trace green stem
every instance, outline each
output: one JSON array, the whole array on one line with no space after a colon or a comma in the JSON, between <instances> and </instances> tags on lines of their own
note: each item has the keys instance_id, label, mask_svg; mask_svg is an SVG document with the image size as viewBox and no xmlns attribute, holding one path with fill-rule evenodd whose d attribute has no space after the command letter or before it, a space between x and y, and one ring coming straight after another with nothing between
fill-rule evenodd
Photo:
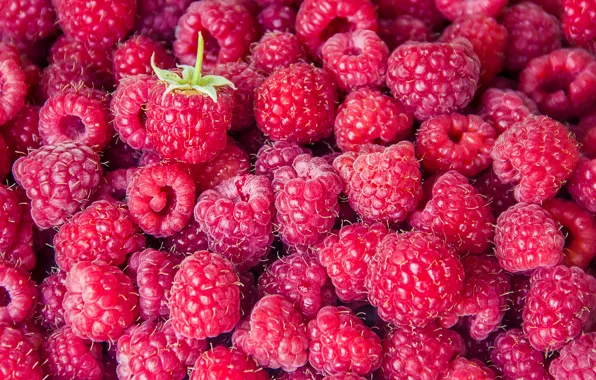
<instances>
[{"instance_id":1,"label":"green stem","mask_svg":"<svg viewBox=\"0 0 596 380\"><path fill-rule=\"evenodd\" d=\"M204 40L200 31L199 30L198 37L198 46L196 58L195 69L194 74L193 72L192 83L193 85L197 85L199 82L201 77L201 73L203 60L204 44Z\"/></svg>"}]
</instances>

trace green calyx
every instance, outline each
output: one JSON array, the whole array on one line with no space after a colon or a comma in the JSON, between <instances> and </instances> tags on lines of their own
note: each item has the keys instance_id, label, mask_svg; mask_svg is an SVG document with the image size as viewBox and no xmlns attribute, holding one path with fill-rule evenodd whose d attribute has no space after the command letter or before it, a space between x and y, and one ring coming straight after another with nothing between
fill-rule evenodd
<instances>
[{"instance_id":1,"label":"green calyx","mask_svg":"<svg viewBox=\"0 0 596 380\"><path fill-rule=\"evenodd\" d=\"M224 77L213 75L207 75L203 76L201 73L203 60L204 44L204 39L199 31L198 38L198 45L196 63L194 67L186 65L177 65L178 69L182 69L181 75L177 72L168 71L157 67L155 63L155 53L151 58L151 65L155 73L160 80L167 83L168 87L164 93L164 97L169 93L175 90L193 90L209 96L215 102L217 102L217 91L216 87L227 86L236 89L233 83Z\"/></svg>"}]
</instances>

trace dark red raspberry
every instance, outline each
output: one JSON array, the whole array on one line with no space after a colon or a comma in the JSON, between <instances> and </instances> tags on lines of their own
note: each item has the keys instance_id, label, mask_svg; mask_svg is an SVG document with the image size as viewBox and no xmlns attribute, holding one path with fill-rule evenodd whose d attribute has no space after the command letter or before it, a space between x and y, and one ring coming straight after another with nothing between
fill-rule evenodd
<instances>
[{"instance_id":1,"label":"dark red raspberry","mask_svg":"<svg viewBox=\"0 0 596 380\"><path fill-rule=\"evenodd\" d=\"M43 362L43 368L46 373L52 379L78 379L99 380L103 379L102 346L89 340L81 338L74 334L70 327L62 327L51 334L44 343L42 349L41 354Z\"/></svg>"},{"instance_id":2,"label":"dark red raspberry","mask_svg":"<svg viewBox=\"0 0 596 380\"><path fill-rule=\"evenodd\" d=\"M384 357L380 372L380 378L384 380L405 380L410 378L435 379L440 374L446 374L449 369L449 364L453 358L465 351L463 340L455 331L441 328L433 323L423 328L415 329L410 327L393 329L383 343Z\"/></svg>"},{"instance_id":3,"label":"dark red raspberry","mask_svg":"<svg viewBox=\"0 0 596 380\"><path fill-rule=\"evenodd\" d=\"M41 229L45 229L61 225L70 217L87 205L89 199L96 190L100 182L102 170L99 156L88 147L79 143L72 142L55 145L47 145L29 153L28 156L19 158L13 166L13 174L16 180L27 192L27 196L31 201L31 215L36 225Z\"/></svg>"},{"instance_id":4,"label":"dark red raspberry","mask_svg":"<svg viewBox=\"0 0 596 380\"><path fill-rule=\"evenodd\" d=\"M43 104L51 97L66 90L74 90L82 88L90 88L101 89L102 86L92 69L87 66L76 61L58 61L51 64L44 69L41 75L40 82L36 89L35 95L37 103Z\"/></svg>"},{"instance_id":5,"label":"dark red raspberry","mask_svg":"<svg viewBox=\"0 0 596 380\"><path fill-rule=\"evenodd\" d=\"M575 172L568 185L568 190L575 202L589 211L596 214L596 159L590 160L586 158L582 158Z\"/></svg>"},{"instance_id":6,"label":"dark red raspberry","mask_svg":"<svg viewBox=\"0 0 596 380\"><path fill-rule=\"evenodd\" d=\"M241 316L249 316L252 309L256 303L259 299L257 285L254 274L250 272L245 272L237 274L242 285L240 290L241 292Z\"/></svg>"},{"instance_id":7,"label":"dark red raspberry","mask_svg":"<svg viewBox=\"0 0 596 380\"><path fill-rule=\"evenodd\" d=\"M439 11L448 19L452 21L459 18L481 16L485 16L494 17L500 14L503 9L507 6L508 0L483 0L479 1L475 0L434 0Z\"/></svg>"},{"instance_id":8,"label":"dark red raspberry","mask_svg":"<svg viewBox=\"0 0 596 380\"><path fill-rule=\"evenodd\" d=\"M593 94L596 90L596 58L583 49L561 49L531 60L520 75L520 89L531 97L537 104L541 112L554 118L564 120L581 116L587 111L593 109L596 104Z\"/></svg>"},{"instance_id":9,"label":"dark red raspberry","mask_svg":"<svg viewBox=\"0 0 596 380\"><path fill-rule=\"evenodd\" d=\"M253 359L234 348L228 348L219 346L205 352L198 358L190 375L190 380L212 380L216 379L245 380L268 380L269 376L266 371L258 367Z\"/></svg>"},{"instance_id":10,"label":"dark red raspberry","mask_svg":"<svg viewBox=\"0 0 596 380\"><path fill-rule=\"evenodd\" d=\"M399 46L408 41L415 41L422 42L431 41L433 37L431 29L421 20L411 16L405 15L398 15L397 17L384 19L382 17L379 21L379 35L387 45L390 51L392 51Z\"/></svg>"},{"instance_id":11,"label":"dark red raspberry","mask_svg":"<svg viewBox=\"0 0 596 380\"><path fill-rule=\"evenodd\" d=\"M192 218L183 229L173 235L166 238L164 242L164 249L177 253L188 255L193 254L194 252L208 249L207 237L200 227L199 223Z\"/></svg>"},{"instance_id":12,"label":"dark red raspberry","mask_svg":"<svg viewBox=\"0 0 596 380\"><path fill-rule=\"evenodd\" d=\"M5 38L23 43L40 41L45 39L54 35L57 30L56 19L56 15L51 0L24 0L12 1L4 0L0 2L0 6L4 11L0 20L0 33Z\"/></svg>"},{"instance_id":13,"label":"dark red raspberry","mask_svg":"<svg viewBox=\"0 0 596 380\"><path fill-rule=\"evenodd\" d=\"M14 324L25 320L33 316L38 300L38 291L35 285L31 280L28 273L16 268L10 262L0 259L0 323L5 323Z\"/></svg>"},{"instance_id":14,"label":"dark red raspberry","mask_svg":"<svg viewBox=\"0 0 596 380\"><path fill-rule=\"evenodd\" d=\"M503 133L497 140L491 153L493 160L493 169L495 173L503 183L515 185L514 196L519 202L539 203L555 196L561 187L572 175L579 161L578 143L568 129L563 125L547 117L540 116L538 117L529 117L524 121L516 124Z\"/></svg>"},{"instance_id":15,"label":"dark red raspberry","mask_svg":"<svg viewBox=\"0 0 596 380\"><path fill-rule=\"evenodd\" d=\"M94 196L94 200L105 200L111 202L124 202L126 197L126 192L129 184L137 170L136 166L128 169L117 169L117 170L105 173L99 188Z\"/></svg>"},{"instance_id":16,"label":"dark red raspberry","mask_svg":"<svg viewBox=\"0 0 596 380\"><path fill-rule=\"evenodd\" d=\"M514 4L522 2L527 1L537 4L549 13L559 18L562 16L563 10L563 0L513 0L510 2Z\"/></svg>"},{"instance_id":17,"label":"dark red raspberry","mask_svg":"<svg viewBox=\"0 0 596 380\"><path fill-rule=\"evenodd\" d=\"M25 104L25 100L27 93L27 88L25 75L15 57L0 54L0 125L4 124L8 121L16 116Z\"/></svg>"},{"instance_id":18,"label":"dark red raspberry","mask_svg":"<svg viewBox=\"0 0 596 380\"><path fill-rule=\"evenodd\" d=\"M593 364L596 359L596 332L592 332L581 336L567 344L560 352L560 356L554 359L549 367L549 371L555 380L573 379L574 378L580 379L584 378L587 379L596 376L596 369Z\"/></svg>"},{"instance_id":19,"label":"dark red raspberry","mask_svg":"<svg viewBox=\"0 0 596 380\"><path fill-rule=\"evenodd\" d=\"M593 112L588 112L581 117L579 123L576 127L571 128L576 135L577 139L581 144L580 150L585 156L591 159L596 159L596 111L591 111Z\"/></svg>"},{"instance_id":20,"label":"dark red raspberry","mask_svg":"<svg viewBox=\"0 0 596 380\"><path fill-rule=\"evenodd\" d=\"M577 267L570 268L561 265L549 268L540 268L532 274L531 287L526 300L526 306L523 313L523 329L531 345L537 350L546 351L559 350L569 341L590 330L594 322L594 316L596 309L596 279Z\"/></svg>"},{"instance_id":21,"label":"dark red raspberry","mask_svg":"<svg viewBox=\"0 0 596 380\"><path fill-rule=\"evenodd\" d=\"M379 315L386 321L403 326L423 326L454 307L464 282L464 268L457 257L456 252L439 238L428 233L420 232L407 232L400 234L389 234L384 238L370 264L366 280L366 286L370 303L378 308Z\"/></svg>"},{"instance_id":22,"label":"dark red raspberry","mask_svg":"<svg viewBox=\"0 0 596 380\"><path fill-rule=\"evenodd\" d=\"M476 359L469 360L462 357L458 357L451 362L447 372L442 379L447 380L494 380L496 377L495 373L482 362Z\"/></svg>"},{"instance_id":23,"label":"dark red raspberry","mask_svg":"<svg viewBox=\"0 0 596 380\"><path fill-rule=\"evenodd\" d=\"M257 19L261 32L263 33L276 31L294 33L295 31L295 22L297 14L297 11L292 7L279 4L271 4L260 10Z\"/></svg>"},{"instance_id":24,"label":"dark red raspberry","mask_svg":"<svg viewBox=\"0 0 596 380\"><path fill-rule=\"evenodd\" d=\"M0 340L2 343L0 346L0 372L5 380L20 380L24 379L31 380L42 380L44 377L40 358L37 352L25 336L21 329L2 323L0 326Z\"/></svg>"},{"instance_id":25,"label":"dark red raspberry","mask_svg":"<svg viewBox=\"0 0 596 380\"><path fill-rule=\"evenodd\" d=\"M207 348L207 340L202 340L178 336L172 326L171 321L165 321L159 330L165 335L169 348L174 351L180 361L187 367L193 366L198 358Z\"/></svg>"},{"instance_id":26,"label":"dark red raspberry","mask_svg":"<svg viewBox=\"0 0 596 380\"><path fill-rule=\"evenodd\" d=\"M406 219L408 213L414 210L421 196L421 180L420 165L415 156L413 143L408 142L401 142L386 148L373 145L364 145L359 152L347 152L336 158L333 164L344 182L344 192L348 197L350 205L363 219L371 221L381 221L400 222ZM371 181L374 178L378 180Z\"/></svg>"},{"instance_id":27,"label":"dark red raspberry","mask_svg":"<svg viewBox=\"0 0 596 380\"><path fill-rule=\"evenodd\" d=\"M171 163L160 163L140 168L135 174L127 190L128 202L128 208L133 219L140 226L143 231L156 237L165 237L170 236L184 228L192 214L195 198L195 184L187 171L181 164Z\"/></svg>"},{"instance_id":28,"label":"dark red raspberry","mask_svg":"<svg viewBox=\"0 0 596 380\"><path fill-rule=\"evenodd\" d=\"M18 201L18 208L14 211L18 214L9 216L9 220L18 220L14 232L11 225L8 228L9 238L0 244L0 246L5 245L7 248L0 247L0 257L10 262L16 267L24 271L31 271L36 266L36 254L33 248L33 231L34 223L31 214L30 204L23 190L18 187L13 187L12 192L16 193L16 197ZM9 247L4 244L11 241L10 236L14 239ZM9 206L1 212L10 211L13 207ZM0 224L5 224L4 220ZM1 215L0 219L4 219Z\"/></svg>"},{"instance_id":29,"label":"dark red raspberry","mask_svg":"<svg viewBox=\"0 0 596 380\"><path fill-rule=\"evenodd\" d=\"M270 74L279 68L283 68L288 67L292 64L302 61L306 59L304 50L300 43L295 35L287 32L271 32L264 35L259 42L252 47L251 59L254 66L266 74Z\"/></svg>"},{"instance_id":30,"label":"dark red raspberry","mask_svg":"<svg viewBox=\"0 0 596 380\"><path fill-rule=\"evenodd\" d=\"M113 71L115 82L119 82L123 77L144 74L149 75L153 74L153 70L151 66L151 59L153 58L156 65L161 68L168 69L175 66L175 59L167 49L159 42L145 36L134 36L117 46L113 54Z\"/></svg>"},{"instance_id":31,"label":"dark red raspberry","mask_svg":"<svg viewBox=\"0 0 596 380\"><path fill-rule=\"evenodd\" d=\"M50 330L54 330L60 328L65 324L64 317L64 309L62 306L62 301L67 290L65 284L67 272L59 271L45 278L39 287L39 311L42 326Z\"/></svg>"},{"instance_id":32,"label":"dark red raspberry","mask_svg":"<svg viewBox=\"0 0 596 380\"><path fill-rule=\"evenodd\" d=\"M517 122L522 122L531 115L539 115L538 107L533 100L528 97L523 93L519 91L495 88L489 88L482 96L477 112L484 120L490 122L493 127L497 130L499 136Z\"/></svg>"},{"instance_id":33,"label":"dark red raspberry","mask_svg":"<svg viewBox=\"0 0 596 380\"><path fill-rule=\"evenodd\" d=\"M471 102L478 86L480 71L480 62L469 41L459 38L447 43L415 43L400 45L390 56L388 61L387 84L393 96L402 102L406 110L420 120L425 120L431 117L454 112L463 109Z\"/></svg>"},{"instance_id":34,"label":"dark red raspberry","mask_svg":"<svg viewBox=\"0 0 596 380\"><path fill-rule=\"evenodd\" d=\"M330 76L323 70L306 63L298 63L286 68L279 69L266 79L256 91L255 100L255 118L260 129L273 140L286 140L301 143L313 143L323 138L328 137L331 133L335 116L335 105L337 98L336 89ZM301 110L301 112L296 112L292 110Z\"/></svg>"},{"instance_id":35,"label":"dark red raspberry","mask_svg":"<svg viewBox=\"0 0 596 380\"><path fill-rule=\"evenodd\" d=\"M0 129L0 138L4 139L6 145L10 147L10 152L14 161L21 156L26 156L30 150L38 149L42 143L38 128L39 118L39 107L26 104L16 116L5 124Z\"/></svg>"},{"instance_id":36,"label":"dark red raspberry","mask_svg":"<svg viewBox=\"0 0 596 380\"><path fill-rule=\"evenodd\" d=\"M152 151L143 151L138 161L138 165L139 169L141 167L148 166L162 162L162 160L160 156L156 153Z\"/></svg>"},{"instance_id":37,"label":"dark red raspberry","mask_svg":"<svg viewBox=\"0 0 596 380\"><path fill-rule=\"evenodd\" d=\"M124 38L133 27L136 10L136 0L102 0L91 3L84 0L59 0L53 2L55 6L59 22L62 29L68 38L84 43L92 47L105 48L109 48L115 44L120 39Z\"/></svg>"},{"instance_id":38,"label":"dark red raspberry","mask_svg":"<svg viewBox=\"0 0 596 380\"><path fill-rule=\"evenodd\" d=\"M295 158L303 154L309 154L313 153L309 149L301 147L297 144L284 141L275 141L273 142L264 144L259 150L257 154L257 158L255 164L255 174L265 176L273 180L275 170L285 166L291 166Z\"/></svg>"},{"instance_id":39,"label":"dark red raspberry","mask_svg":"<svg viewBox=\"0 0 596 380\"><path fill-rule=\"evenodd\" d=\"M170 318L172 325L178 336L199 339L204 339L208 337L215 337L222 333L231 331L240 320L240 294L238 278L233 269L232 264L221 256L205 251L199 251L188 257L182 262L176 275L170 293Z\"/></svg>"},{"instance_id":40,"label":"dark red raspberry","mask_svg":"<svg viewBox=\"0 0 596 380\"><path fill-rule=\"evenodd\" d=\"M11 153L4 139L0 133L0 181L3 181L7 175L11 170L11 166L12 162L11 157Z\"/></svg>"},{"instance_id":41,"label":"dark red raspberry","mask_svg":"<svg viewBox=\"0 0 596 380\"><path fill-rule=\"evenodd\" d=\"M323 375L319 373L313 368L308 364L299 368L295 371L291 372L283 372L278 376L273 379L277 380L322 380L324 379ZM327 380L330 378L327 376Z\"/></svg>"},{"instance_id":42,"label":"dark red raspberry","mask_svg":"<svg viewBox=\"0 0 596 380\"><path fill-rule=\"evenodd\" d=\"M258 38L255 21L247 8L237 2L221 0L208 0L210 1L193 2L179 19L176 29L176 39L173 45L174 52L180 63L187 65L195 65L197 49L198 33L201 32L205 41L205 55L203 63L203 67L208 71L214 68L217 63L237 62L249 53L250 44Z\"/></svg>"},{"instance_id":43,"label":"dark red raspberry","mask_svg":"<svg viewBox=\"0 0 596 380\"><path fill-rule=\"evenodd\" d=\"M259 150L269 141L263 132L255 125L254 125L246 129L238 132L234 134L234 138L241 148L243 148L251 156L256 156Z\"/></svg>"},{"instance_id":44,"label":"dark red raspberry","mask_svg":"<svg viewBox=\"0 0 596 380\"><path fill-rule=\"evenodd\" d=\"M135 291L131 279L116 267L101 263L95 263L87 261L83 261L74 265L68 273L66 280L66 286L67 290L63 302L65 321L76 336L95 341L113 341L119 337L127 327L134 323L138 315L138 296Z\"/></svg>"},{"instance_id":45,"label":"dark red raspberry","mask_svg":"<svg viewBox=\"0 0 596 380\"><path fill-rule=\"evenodd\" d=\"M563 11L561 16L563 32L567 40L572 44L578 46L584 47L596 54L596 4L590 1L582 0L563 0Z\"/></svg>"},{"instance_id":46,"label":"dark red raspberry","mask_svg":"<svg viewBox=\"0 0 596 380\"><path fill-rule=\"evenodd\" d=\"M505 68L512 71L520 71L524 69L531 60L542 55L547 54L561 47L561 31L560 24L556 17L549 14L537 4L525 1L519 4L514 5L504 11L500 22L506 27L509 35L509 44L505 56Z\"/></svg>"},{"instance_id":47,"label":"dark red raspberry","mask_svg":"<svg viewBox=\"0 0 596 380\"><path fill-rule=\"evenodd\" d=\"M378 9L378 14L384 17L411 16L420 20L433 29L438 29L446 22L443 16L436 7L435 0L373 0Z\"/></svg>"},{"instance_id":48,"label":"dark red raspberry","mask_svg":"<svg viewBox=\"0 0 596 380\"><path fill-rule=\"evenodd\" d=\"M510 207L517 203L513 195L513 187L510 185L503 184L495 174L491 167L475 179L473 184L481 195L485 197L487 202L491 208L494 216L497 217Z\"/></svg>"},{"instance_id":49,"label":"dark red raspberry","mask_svg":"<svg viewBox=\"0 0 596 380\"><path fill-rule=\"evenodd\" d=\"M175 30L179 19L188 7L194 0L169 1L157 0L137 0L137 15L134 29L137 33L148 36L156 40L171 43L174 39Z\"/></svg>"},{"instance_id":50,"label":"dark red raspberry","mask_svg":"<svg viewBox=\"0 0 596 380\"><path fill-rule=\"evenodd\" d=\"M3 185L0 185L0 204L2 205L0 209L0 252L4 253L8 251L14 243L16 238L18 226L21 221L21 213L19 209L19 198L16 191Z\"/></svg>"},{"instance_id":51,"label":"dark red raspberry","mask_svg":"<svg viewBox=\"0 0 596 380\"><path fill-rule=\"evenodd\" d=\"M321 242L332 228L339 211L338 198L342 188L341 180L333 168L322 158L303 154L295 158L291 166L285 166L276 170L272 184L275 195L275 207L277 211L275 221L282 240L285 244L293 246L311 246Z\"/></svg>"},{"instance_id":52,"label":"dark red raspberry","mask_svg":"<svg viewBox=\"0 0 596 380\"><path fill-rule=\"evenodd\" d=\"M520 329L512 329L502 333L496 338L491 355L492 362L502 374L504 379L537 380L547 380L549 377L545 368L544 355L532 347Z\"/></svg>"}]
</instances>

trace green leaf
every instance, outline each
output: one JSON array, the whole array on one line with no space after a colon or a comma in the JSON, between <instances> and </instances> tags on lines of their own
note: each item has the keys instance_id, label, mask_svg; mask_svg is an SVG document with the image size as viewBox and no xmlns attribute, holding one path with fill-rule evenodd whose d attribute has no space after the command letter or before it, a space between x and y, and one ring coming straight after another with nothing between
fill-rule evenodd
<instances>
[{"instance_id":1,"label":"green leaf","mask_svg":"<svg viewBox=\"0 0 596 380\"><path fill-rule=\"evenodd\" d=\"M216 89L212 86L200 86L194 85L196 86L192 86L192 88L208 96L216 103L217 103L217 93Z\"/></svg>"},{"instance_id":2,"label":"green leaf","mask_svg":"<svg viewBox=\"0 0 596 380\"><path fill-rule=\"evenodd\" d=\"M221 76L211 75L205 75L207 76L203 76L199 84L201 86L228 86L234 89L235 90L236 88L234 84L229 80L226 78Z\"/></svg>"},{"instance_id":3,"label":"green leaf","mask_svg":"<svg viewBox=\"0 0 596 380\"><path fill-rule=\"evenodd\" d=\"M183 80L182 79L178 74L170 71L159 68L155 63L155 54L153 54L151 58L151 65L155 73L160 80L170 83L174 82L175 83L179 83Z\"/></svg>"}]
</instances>

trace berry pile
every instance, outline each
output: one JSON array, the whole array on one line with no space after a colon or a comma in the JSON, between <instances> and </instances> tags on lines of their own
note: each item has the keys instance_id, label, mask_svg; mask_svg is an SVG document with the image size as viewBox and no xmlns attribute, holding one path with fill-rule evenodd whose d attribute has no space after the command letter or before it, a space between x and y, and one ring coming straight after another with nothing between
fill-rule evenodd
<instances>
[{"instance_id":1,"label":"berry pile","mask_svg":"<svg viewBox=\"0 0 596 380\"><path fill-rule=\"evenodd\" d=\"M596 0L0 0L0 379L9 380L439 380L596 379Z\"/></svg>"}]
</instances>

